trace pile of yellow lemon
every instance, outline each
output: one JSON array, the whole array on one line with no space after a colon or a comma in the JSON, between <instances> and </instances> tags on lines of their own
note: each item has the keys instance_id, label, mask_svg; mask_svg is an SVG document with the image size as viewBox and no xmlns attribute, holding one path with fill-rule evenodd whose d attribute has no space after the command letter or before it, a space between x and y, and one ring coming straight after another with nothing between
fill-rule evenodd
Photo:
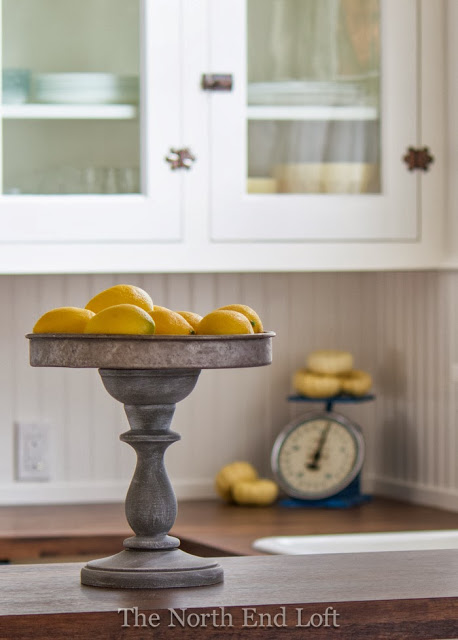
<instances>
[{"instance_id":1,"label":"pile of yellow lemon","mask_svg":"<svg viewBox=\"0 0 458 640\"><path fill-rule=\"evenodd\" d=\"M191 311L176 311L154 304L149 294L140 288L132 285L119 284L102 291L92 298L84 308L72 307L62 307L50 310L38 319L33 329L34 333L106 334L163 335L221 335L262 333L263 329L262 323L257 313L247 305L233 304L215 310L203 317Z\"/></svg>"},{"instance_id":2,"label":"pile of yellow lemon","mask_svg":"<svg viewBox=\"0 0 458 640\"><path fill-rule=\"evenodd\" d=\"M226 502L249 506L267 506L273 503L277 499L279 491L277 484L272 480L265 478L259 478L256 468L250 463L246 461L235 461L222 467L215 477L215 488L218 495Z\"/></svg>"}]
</instances>

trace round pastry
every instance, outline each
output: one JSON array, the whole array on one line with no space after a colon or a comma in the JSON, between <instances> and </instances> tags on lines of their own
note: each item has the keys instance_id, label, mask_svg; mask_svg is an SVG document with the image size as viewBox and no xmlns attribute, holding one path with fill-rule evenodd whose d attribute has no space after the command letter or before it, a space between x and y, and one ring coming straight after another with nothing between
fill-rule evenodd
<instances>
[{"instance_id":1,"label":"round pastry","mask_svg":"<svg viewBox=\"0 0 458 640\"><path fill-rule=\"evenodd\" d=\"M350 395L359 396L365 395L370 389L372 385L372 378L367 372L360 370L353 370L340 377L341 379L342 391Z\"/></svg>"},{"instance_id":2,"label":"round pastry","mask_svg":"<svg viewBox=\"0 0 458 640\"><path fill-rule=\"evenodd\" d=\"M296 371L293 377L293 385L295 390L300 394L314 398L323 398L337 395L341 390L341 381L338 376L317 374L304 369Z\"/></svg>"},{"instance_id":3,"label":"round pastry","mask_svg":"<svg viewBox=\"0 0 458 640\"><path fill-rule=\"evenodd\" d=\"M276 499L278 495L278 487L276 483L271 480L262 478L252 481L242 481L238 482L233 486L232 493L234 499L236 503L241 505L264 506L272 504Z\"/></svg>"},{"instance_id":4,"label":"round pastry","mask_svg":"<svg viewBox=\"0 0 458 640\"><path fill-rule=\"evenodd\" d=\"M353 366L353 358L352 354L346 351L334 350L317 350L309 354L306 361L307 369L314 373L332 375L337 375L352 370Z\"/></svg>"},{"instance_id":5,"label":"round pastry","mask_svg":"<svg viewBox=\"0 0 458 640\"><path fill-rule=\"evenodd\" d=\"M221 468L215 479L215 488L219 496L225 500L230 502L233 498L232 493L232 489L237 482L244 481L252 481L258 479L258 474L255 468L250 463L243 461L236 461Z\"/></svg>"}]
</instances>

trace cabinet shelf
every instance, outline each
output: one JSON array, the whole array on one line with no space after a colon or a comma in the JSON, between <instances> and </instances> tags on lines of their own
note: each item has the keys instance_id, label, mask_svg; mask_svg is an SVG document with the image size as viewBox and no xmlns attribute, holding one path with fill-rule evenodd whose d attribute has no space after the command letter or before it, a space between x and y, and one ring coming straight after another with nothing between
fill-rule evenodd
<instances>
[{"instance_id":1,"label":"cabinet shelf","mask_svg":"<svg viewBox=\"0 0 458 640\"><path fill-rule=\"evenodd\" d=\"M252 105L247 107L247 116L249 120L282 120L299 121L303 120L314 121L326 121L330 120L345 121L363 121L376 120L378 117L378 111L376 107L372 106L272 106L264 106Z\"/></svg>"},{"instance_id":2,"label":"cabinet shelf","mask_svg":"<svg viewBox=\"0 0 458 640\"><path fill-rule=\"evenodd\" d=\"M137 106L128 104L103 104L99 105L87 104L19 104L15 105L2 105L0 109L0 116L5 119L73 119L129 120L137 117L138 110Z\"/></svg>"}]
</instances>

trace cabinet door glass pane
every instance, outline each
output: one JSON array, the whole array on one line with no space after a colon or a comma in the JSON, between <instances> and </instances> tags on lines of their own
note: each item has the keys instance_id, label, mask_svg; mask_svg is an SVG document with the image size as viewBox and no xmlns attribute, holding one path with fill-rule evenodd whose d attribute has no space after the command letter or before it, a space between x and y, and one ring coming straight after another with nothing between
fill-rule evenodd
<instances>
[{"instance_id":1,"label":"cabinet door glass pane","mask_svg":"<svg viewBox=\"0 0 458 640\"><path fill-rule=\"evenodd\" d=\"M89 194L138 193L140 189L140 124L138 116L140 53L140 0L2 0L2 129L3 149L2 192L8 195L35 194Z\"/></svg>"},{"instance_id":2,"label":"cabinet door glass pane","mask_svg":"<svg viewBox=\"0 0 458 640\"><path fill-rule=\"evenodd\" d=\"M247 36L248 68L247 107L248 163L247 192L252 193L376 193L381 192L380 156L380 0L247 0Z\"/></svg>"}]
</instances>

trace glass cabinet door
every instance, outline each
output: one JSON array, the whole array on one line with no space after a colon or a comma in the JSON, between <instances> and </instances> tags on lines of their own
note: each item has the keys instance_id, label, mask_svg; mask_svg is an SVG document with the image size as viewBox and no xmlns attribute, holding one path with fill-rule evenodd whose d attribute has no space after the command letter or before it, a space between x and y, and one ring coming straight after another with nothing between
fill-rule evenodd
<instances>
[{"instance_id":1,"label":"glass cabinet door","mask_svg":"<svg viewBox=\"0 0 458 640\"><path fill-rule=\"evenodd\" d=\"M394 0L240 0L228 4L223 0L213 10L212 32L224 37L212 39L213 71L234 70L234 92L215 97L212 106L212 167L221 180L214 188L214 212L213 237L217 240L314 240L414 239L416 235L416 177L408 173L401 159L407 147L416 143L418 134L416 121L417 45L417 8L414 0L399 3ZM235 20L232 15L236 6L240 46L234 47ZM216 24L228 24L230 28L217 30ZM225 154L224 175L219 174ZM231 61L225 50L233 53Z\"/></svg>"},{"instance_id":2,"label":"glass cabinet door","mask_svg":"<svg viewBox=\"0 0 458 640\"><path fill-rule=\"evenodd\" d=\"M380 133L380 0L247 0L247 79L248 161L247 192L253 193L380 193L379 145Z\"/></svg>"},{"instance_id":3,"label":"glass cabinet door","mask_svg":"<svg viewBox=\"0 0 458 640\"><path fill-rule=\"evenodd\" d=\"M170 147L179 144L179 110L176 106L179 89L179 62L172 49L178 40L179 1L151 0L2 0L2 100L1 109L2 153L0 221L10 222L0 234L1 241L41 240L60 241L175 239L179 238L179 175L173 175L165 159ZM169 77L164 74L164 46L167 40ZM163 190L170 187L169 195Z\"/></svg>"}]
</instances>

